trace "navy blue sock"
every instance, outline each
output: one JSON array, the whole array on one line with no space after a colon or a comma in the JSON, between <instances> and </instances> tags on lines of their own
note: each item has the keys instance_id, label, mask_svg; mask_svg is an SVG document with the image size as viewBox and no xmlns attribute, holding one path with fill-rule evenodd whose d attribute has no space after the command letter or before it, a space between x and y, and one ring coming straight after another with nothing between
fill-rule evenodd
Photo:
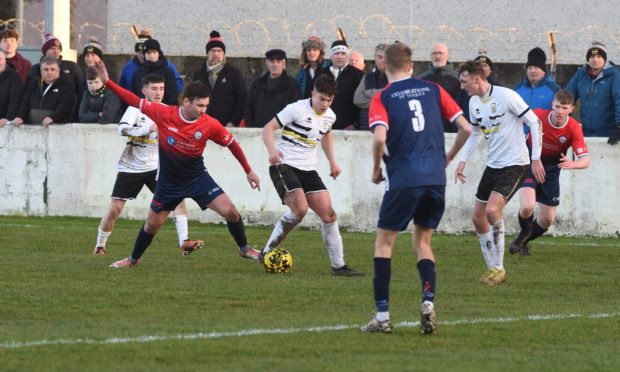
<instances>
[{"instance_id":1,"label":"navy blue sock","mask_svg":"<svg viewBox=\"0 0 620 372\"><path fill-rule=\"evenodd\" d=\"M384 312L389 311L389 288L391 276L391 258L386 258L374 257L374 273L375 271L373 282L374 288L375 304L378 312Z\"/></svg>"},{"instance_id":2,"label":"navy blue sock","mask_svg":"<svg viewBox=\"0 0 620 372\"><path fill-rule=\"evenodd\" d=\"M521 217L520 213L518 216L518 219L521 230L526 231L527 231L531 230L532 226L532 223L534 219L534 214L530 215L530 217L526 218Z\"/></svg>"},{"instance_id":3,"label":"navy blue sock","mask_svg":"<svg viewBox=\"0 0 620 372\"><path fill-rule=\"evenodd\" d=\"M544 234L548 229L544 229L538 224L536 220L532 222L532 232L528 240L528 242L534 240Z\"/></svg>"},{"instance_id":4,"label":"navy blue sock","mask_svg":"<svg viewBox=\"0 0 620 372\"><path fill-rule=\"evenodd\" d=\"M237 245L241 249L245 249L247 246L247 240L243 221L241 216L237 222L231 222L227 221L227 226L230 233L234 239Z\"/></svg>"},{"instance_id":5,"label":"navy blue sock","mask_svg":"<svg viewBox=\"0 0 620 372\"><path fill-rule=\"evenodd\" d=\"M422 285L422 302L427 301L433 302L435 297L436 281L435 264L432 260L428 259L421 259L417 264L417 269L418 269Z\"/></svg>"},{"instance_id":6,"label":"navy blue sock","mask_svg":"<svg viewBox=\"0 0 620 372\"><path fill-rule=\"evenodd\" d=\"M143 254L151 243L155 235L156 234L150 234L146 233L144 229L144 224L140 230L136 239L131 257L132 259L137 261Z\"/></svg>"}]
</instances>

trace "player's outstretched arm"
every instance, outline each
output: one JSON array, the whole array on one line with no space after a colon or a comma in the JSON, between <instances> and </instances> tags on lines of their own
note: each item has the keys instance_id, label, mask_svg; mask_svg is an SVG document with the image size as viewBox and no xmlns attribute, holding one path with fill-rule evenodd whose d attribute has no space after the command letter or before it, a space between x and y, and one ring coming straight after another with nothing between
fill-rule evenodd
<instances>
[{"instance_id":1,"label":"player's outstretched arm","mask_svg":"<svg viewBox=\"0 0 620 372\"><path fill-rule=\"evenodd\" d=\"M245 156L243 151L237 141L233 140L231 144L227 147L238 161L246 173L246 177L252 189L258 189L260 192L260 180L258 176L254 173Z\"/></svg>"},{"instance_id":2,"label":"player's outstretched arm","mask_svg":"<svg viewBox=\"0 0 620 372\"><path fill-rule=\"evenodd\" d=\"M455 140L451 148L446 155L446 168L452 160L453 160L464 145L472 132L472 126L462 114L461 116L457 117L454 122L458 129L457 135Z\"/></svg>"},{"instance_id":3,"label":"player's outstretched arm","mask_svg":"<svg viewBox=\"0 0 620 372\"><path fill-rule=\"evenodd\" d=\"M325 134L321 140L321 145L324 152L328 160L330 167L330 176L335 180L341 172L341 168L337 164L335 158L334 148L333 141L333 134L331 130Z\"/></svg>"}]
</instances>

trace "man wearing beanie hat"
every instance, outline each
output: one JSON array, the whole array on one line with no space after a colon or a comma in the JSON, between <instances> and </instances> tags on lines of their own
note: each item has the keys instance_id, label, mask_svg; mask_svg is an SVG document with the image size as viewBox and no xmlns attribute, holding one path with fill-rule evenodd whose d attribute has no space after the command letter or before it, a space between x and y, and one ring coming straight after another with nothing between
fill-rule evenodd
<instances>
[{"instance_id":1,"label":"man wearing beanie hat","mask_svg":"<svg viewBox=\"0 0 620 372\"><path fill-rule=\"evenodd\" d=\"M153 73L161 76L164 80L164 97L162 102L168 105L178 105L178 98L179 92L176 85L176 80L173 72L168 66L168 62L157 40L152 38L144 41L142 48L145 60L143 64L134 71L132 79L131 91L139 97L144 98L142 90L142 79L147 75Z\"/></svg>"},{"instance_id":2,"label":"man wearing beanie hat","mask_svg":"<svg viewBox=\"0 0 620 372\"><path fill-rule=\"evenodd\" d=\"M614 145L620 140L620 72L608 60L606 47L601 42L593 42L586 53L586 64L578 69L569 82L566 89L572 93L576 101L580 99L580 118L584 136L589 137L609 137L608 143Z\"/></svg>"},{"instance_id":3,"label":"man wearing beanie hat","mask_svg":"<svg viewBox=\"0 0 620 372\"><path fill-rule=\"evenodd\" d=\"M261 128L277 115L276 114L289 104L297 101L300 97L300 89L296 80L287 74L286 69L286 54L284 50L278 49L272 49L265 52L266 64L268 71L254 80L251 86L247 99L245 113L245 123L247 127L254 127Z\"/></svg>"},{"instance_id":4,"label":"man wearing beanie hat","mask_svg":"<svg viewBox=\"0 0 620 372\"><path fill-rule=\"evenodd\" d=\"M206 45L207 60L193 76L193 81L200 81L211 89L210 103L207 109L207 114L215 118L227 127L239 126L243 117L247 91L244 78L241 71L227 61L226 56L226 47L222 38L218 31L213 30L210 34L210 38Z\"/></svg>"},{"instance_id":5,"label":"man wearing beanie hat","mask_svg":"<svg viewBox=\"0 0 620 372\"><path fill-rule=\"evenodd\" d=\"M526 67L526 76L523 81L513 88L523 99L531 109L539 109L550 110L552 107L552 103L554 95L560 88L546 72L546 54L541 48L535 47L528 52Z\"/></svg>"},{"instance_id":6,"label":"man wearing beanie hat","mask_svg":"<svg viewBox=\"0 0 620 372\"><path fill-rule=\"evenodd\" d=\"M338 84L338 90L331 107L336 115L336 121L331 129L337 129L356 130L359 128L360 108L356 106L353 100L355 92L364 74L361 70L349 65L349 57L350 51L347 44L344 40L337 40L332 43L330 50L330 55L331 65L320 70L317 75L326 74L330 75L335 78Z\"/></svg>"},{"instance_id":7,"label":"man wearing beanie hat","mask_svg":"<svg viewBox=\"0 0 620 372\"><path fill-rule=\"evenodd\" d=\"M149 32L145 30L142 30L137 37L134 49L135 55L131 60L124 65L119 81L119 85L126 89L131 90L132 80L133 74L137 68L141 66L144 62L143 43L147 40L152 38ZM179 92L183 91L183 79L174 65L169 61L167 61L168 68L174 72L176 87Z\"/></svg>"},{"instance_id":8,"label":"man wearing beanie hat","mask_svg":"<svg viewBox=\"0 0 620 372\"><path fill-rule=\"evenodd\" d=\"M78 65L73 61L63 60L61 55L62 47L60 40L50 33L46 33L44 36L44 40L41 49L44 57L50 57L59 60L61 77L72 81L75 92L75 96L76 106L73 121L79 121L78 112L80 100L83 94L82 85L82 72ZM28 73L26 86L30 80L41 81L41 63L33 64Z\"/></svg>"}]
</instances>

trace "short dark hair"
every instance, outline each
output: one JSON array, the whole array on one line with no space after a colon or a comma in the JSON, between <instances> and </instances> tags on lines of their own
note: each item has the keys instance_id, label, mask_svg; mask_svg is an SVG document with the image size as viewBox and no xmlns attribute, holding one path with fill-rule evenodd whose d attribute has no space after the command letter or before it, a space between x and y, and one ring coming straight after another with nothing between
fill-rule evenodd
<instances>
[{"instance_id":1,"label":"short dark hair","mask_svg":"<svg viewBox=\"0 0 620 372\"><path fill-rule=\"evenodd\" d=\"M40 61L40 65L47 64L56 64L60 69L60 61L54 57L44 56Z\"/></svg>"},{"instance_id":2,"label":"short dark hair","mask_svg":"<svg viewBox=\"0 0 620 372\"><path fill-rule=\"evenodd\" d=\"M385 57L386 69L392 72L408 70L412 60L412 52L411 48L404 43L400 42L396 42L389 45L385 50Z\"/></svg>"},{"instance_id":3,"label":"short dark hair","mask_svg":"<svg viewBox=\"0 0 620 372\"><path fill-rule=\"evenodd\" d=\"M314 84L314 88L317 92L325 94L332 97L336 95L338 91L338 85L335 79L330 75L324 74L320 74L317 78Z\"/></svg>"},{"instance_id":4,"label":"short dark hair","mask_svg":"<svg viewBox=\"0 0 620 372\"><path fill-rule=\"evenodd\" d=\"M573 105L574 103L574 98L573 94L569 91L564 89L561 89L555 93L553 100L557 101L561 104L566 105L566 104Z\"/></svg>"},{"instance_id":5,"label":"short dark hair","mask_svg":"<svg viewBox=\"0 0 620 372\"><path fill-rule=\"evenodd\" d=\"M195 81L188 84L185 88L183 95L183 99L187 98L191 102L197 99L209 98L211 93L209 88L203 83L199 81Z\"/></svg>"},{"instance_id":6,"label":"short dark hair","mask_svg":"<svg viewBox=\"0 0 620 372\"><path fill-rule=\"evenodd\" d=\"M152 83L165 83L165 81L163 77L157 74L153 73L149 73L144 76L141 81L143 87L148 85Z\"/></svg>"},{"instance_id":7,"label":"short dark hair","mask_svg":"<svg viewBox=\"0 0 620 372\"><path fill-rule=\"evenodd\" d=\"M88 67L85 72L86 80L94 80L100 77L97 71L94 67L90 66L92 67Z\"/></svg>"},{"instance_id":8,"label":"short dark hair","mask_svg":"<svg viewBox=\"0 0 620 372\"><path fill-rule=\"evenodd\" d=\"M471 60L463 63L459 68L459 76L465 72L466 72L471 76L478 76L485 80L487 80L483 67L483 63L479 60Z\"/></svg>"},{"instance_id":9,"label":"short dark hair","mask_svg":"<svg viewBox=\"0 0 620 372\"><path fill-rule=\"evenodd\" d=\"M5 29L0 35L0 40L2 40L6 38L14 38L17 40L19 40L19 35L17 31L13 29Z\"/></svg>"}]
</instances>

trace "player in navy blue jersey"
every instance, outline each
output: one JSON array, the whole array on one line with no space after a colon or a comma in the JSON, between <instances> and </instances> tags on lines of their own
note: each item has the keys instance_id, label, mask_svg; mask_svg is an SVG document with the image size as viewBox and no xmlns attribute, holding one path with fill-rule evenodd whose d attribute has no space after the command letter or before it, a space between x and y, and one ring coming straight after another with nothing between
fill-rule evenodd
<instances>
[{"instance_id":1,"label":"player in navy blue jersey","mask_svg":"<svg viewBox=\"0 0 620 372\"><path fill-rule=\"evenodd\" d=\"M417 257L417 267L422 283L421 329L424 334L434 334L436 327L434 304L436 276L434 256L431 247L432 232L438 226L445 207L445 189L446 181L445 168L463 146L471 132L471 127L459 107L445 90L436 84L410 77L412 51L407 45L398 42L389 46L385 51L386 73L389 83L382 91L373 97L369 110L369 125L374 134L373 149L373 167L372 182L379 183L384 179L381 168L382 157L386 166L386 189L380 209L375 247L374 266L374 294L377 313L361 331L389 333L393 330L389 312L389 288L391 276L391 256L398 233L405 230L412 219L414 223L412 247ZM451 149L446 154L442 118L459 127L456 139Z\"/></svg>"},{"instance_id":2,"label":"player in navy blue jersey","mask_svg":"<svg viewBox=\"0 0 620 372\"><path fill-rule=\"evenodd\" d=\"M248 246L243 221L239 213L228 196L215 182L206 170L202 154L208 140L228 148L243 168L248 182L253 189L259 188L260 180L249 165L241 148L232 135L215 119L205 114L209 101L209 89L200 82L190 83L184 91L182 106L169 106L139 98L131 92L110 81L105 66L100 61L96 67L103 82L128 105L138 108L156 123L159 134L159 176L145 225L140 230L130 257L113 263L110 267L118 268L136 266L141 256L150 244L171 211L185 198L193 198L202 210L209 208L225 218L230 232L238 246L240 256L258 261L260 252Z\"/></svg>"}]
</instances>

